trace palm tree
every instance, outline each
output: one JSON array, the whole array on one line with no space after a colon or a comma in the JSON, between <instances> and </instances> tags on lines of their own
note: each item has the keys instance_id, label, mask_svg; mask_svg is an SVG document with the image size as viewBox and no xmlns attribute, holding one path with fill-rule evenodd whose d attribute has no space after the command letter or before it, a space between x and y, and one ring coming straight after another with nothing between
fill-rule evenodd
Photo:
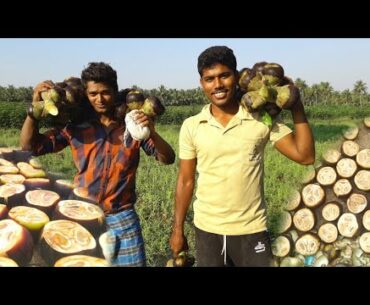
<instances>
[{"instance_id":1,"label":"palm tree","mask_svg":"<svg viewBox=\"0 0 370 305\"><path fill-rule=\"evenodd\" d=\"M301 99L303 103L305 103L306 93L308 86L305 81L299 78L297 78L294 82L295 86L299 89L301 95Z\"/></svg>"},{"instance_id":2,"label":"palm tree","mask_svg":"<svg viewBox=\"0 0 370 305\"><path fill-rule=\"evenodd\" d=\"M358 80L354 85L353 93L357 96L359 97L360 103L360 107L362 104L362 97L367 94L367 87L366 83L361 80Z\"/></svg>"},{"instance_id":3,"label":"palm tree","mask_svg":"<svg viewBox=\"0 0 370 305\"><path fill-rule=\"evenodd\" d=\"M349 89L345 89L347 90L342 91L341 96L343 100L343 103L346 104L346 105L351 103L352 101L352 94Z\"/></svg>"},{"instance_id":4,"label":"palm tree","mask_svg":"<svg viewBox=\"0 0 370 305\"><path fill-rule=\"evenodd\" d=\"M367 94L367 87L366 83L361 80L358 80L354 85L353 93L354 92L356 94L362 95Z\"/></svg>"},{"instance_id":5,"label":"palm tree","mask_svg":"<svg viewBox=\"0 0 370 305\"><path fill-rule=\"evenodd\" d=\"M325 97L325 104L327 104L329 99L331 96L333 92L333 88L330 84L329 82L320 82L318 86L318 89L321 96Z\"/></svg>"}]
</instances>

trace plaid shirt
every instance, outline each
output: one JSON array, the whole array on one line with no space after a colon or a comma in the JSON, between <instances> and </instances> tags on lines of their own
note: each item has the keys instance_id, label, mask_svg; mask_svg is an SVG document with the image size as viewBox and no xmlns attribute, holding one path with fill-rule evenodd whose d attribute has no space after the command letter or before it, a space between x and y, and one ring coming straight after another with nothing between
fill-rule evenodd
<instances>
[{"instance_id":1,"label":"plaid shirt","mask_svg":"<svg viewBox=\"0 0 370 305\"><path fill-rule=\"evenodd\" d=\"M116 213L121 210L123 205L135 203L137 197L135 190L135 179L140 157L140 147L144 150L147 155L157 156L153 141L150 139L140 142L131 138L126 148L123 144L123 134L125 129L123 125L118 125L107 133L102 125L97 121L90 121L90 122L77 125L71 124L60 130L52 129L43 134L39 139L34 147L33 155L41 155L60 151L69 145L71 149L74 162L78 171L74 179L76 186L86 188L88 192L88 196L98 202L106 214Z\"/></svg>"}]
</instances>

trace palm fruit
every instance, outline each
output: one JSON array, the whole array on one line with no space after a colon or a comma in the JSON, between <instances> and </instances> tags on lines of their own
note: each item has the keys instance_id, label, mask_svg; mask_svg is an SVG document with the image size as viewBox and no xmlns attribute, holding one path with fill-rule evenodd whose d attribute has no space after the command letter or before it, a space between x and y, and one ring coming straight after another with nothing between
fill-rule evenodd
<instances>
[{"instance_id":1,"label":"palm fruit","mask_svg":"<svg viewBox=\"0 0 370 305\"><path fill-rule=\"evenodd\" d=\"M165 109L158 97L153 96L149 96L149 97L145 99L144 103L141 108L140 110L144 112L147 116L152 117L161 115L164 113Z\"/></svg>"},{"instance_id":2,"label":"palm fruit","mask_svg":"<svg viewBox=\"0 0 370 305\"><path fill-rule=\"evenodd\" d=\"M274 102L277 97L277 92L275 88L266 84L268 83L265 80L263 84L261 87L258 91L260 96L267 102Z\"/></svg>"},{"instance_id":3,"label":"palm fruit","mask_svg":"<svg viewBox=\"0 0 370 305\"><path fill-rule=\"evenodd\" d=\"M281 85L284 79L284 70L281 65L275 63L259 62L254 65L252 69L245 68L240 71L239 86L243 89L247 91L252 91L259 90L263 84L270 86L274 86Z\"/></svg>"},{"instance_id":4,"label":"palm fruit","mask_svg":"<svg viewBox=\"0 0 370 305\"><path fill-rule=\"evenodd\" d=\"M120 121L124 120L128 107L127 108L126 100L127 94L133 89L123 89L119 91L117 95L117 99L115 105L114 115L115 119Z\"/></svg>"},{"instance_id":5,"label":"palm fruit","mask_svg":"<svg viewBox=\"0 0 370 305\"><path fill-rule=\"evenodd\" d=\"M179 253L179 255L174 259L174 263L176 267L192 267L195 262L195 261L194 257L190 256L188 253L183 251L184 252Z\"/></svg>"},{"instance_id":6,"label":"palm fruit","mask_svg":"<svg viewBox=\"0 0 370 305\"><path fill-rule=\"evenodd\" d=\"M269 86L268 86L264 83L262 83L262 85L259 90L250 91L246 93L242 96L241 103L251 111L256 111L262 108L265 104L269 102L272 103L274 102L277 96L277 92L273 87Z\"/></svg>"},{"instance_id":7,"label":"palm fruit","mask_svg":"<svg viewBox=\"0 0 370 305\"><path fill-rule=\"evenodd\" d=\"M61 127L65 126L68 122L80 122L90 116L92 112L91 106L87 98L81 79L76 77L68 77L63 82L57 83L54 89L58 90L61 97L60 101L56 105L60 113L55 117L54 117L50 123L56 127Z\"/></svg>"},{"instance_id":8,"label":"palm fruit","mask_svg":"<svg viewBox=\"0 0 370 305\"><path fill-rule=\"evenodd\" d=\"M262 73L267 83L267 85L276 86L281 85L282 82L284 77L284 70L281 65L274 63L269 63L264 66L261 73Z\"/></svg>"},{"instance_id":9,"label":"palm fruit","mask_svg":"<svg viewBox=\"0 0 370 305\"><path fill-rule=\"evenodd\" d=\"M282 109L290 109L299 98L299 90L294 84L292 80L284 75L284 70L282 66L276 63L258 62L251 69L247 68L242 69L239 74L239 80L238 84L244 94L240 98L242 106L246 107L249 112L259 112L261 120L267 126L272 126L272 118L278 115Z\"/></svg>"},{"instance_id":10,"label":"palm fruit","mask_svg":"<svg viewBox=\"0 0 370 305\"><path fill-rule=\"evenodd\" d=\"M54 87L48 90L41 93L41 97L44 102L44 107L42 115L42 117L46 117L49 113L50 114L54 116L57 116L59 112L58 109L62 103L63 103L66 98L66 94L65 90L61 87L57 86L54 86Z\"/></svg>"},{"instance_id":11,"label":"palm fruit","mask_svg":"<svg viewBox=\"0 0 370 305\"><path fill-rule=\"evenodd\" d=\"M40 101L36 100L32 101L32 102L27 111L28 114L35 119L38 120L47 116L49 113L54 116L58 114L58 110L55 104L56 101L60 100L60 98L59 94L56 90L52 89L50 89L45 91L41 92L41 99Z\"/></svg>"},{"instance_id":12,"label":"palm fruit","mask_svg":"<svg viewBox=\"0 0 370 305\"><path fill-rule=\"evenodd\" d=\"M41 119L44 107L44 101L33 101L31 105L29 107L27 111L30 116L37 120L39 120Z\"/></svg>"},{"instance_id":13,"label":"palm fruit","mask_svg":"<svg viewBox=\"0 0 370 305\"><path fill-rule=\"evenodd\" d=\"M265 65L268 64L267 62L263 61L264 62L259 62L254 64L252 68L252 70L256 72L256 73L258 72L262 72Z\"/></svg>"},{"instance_id":14,"label":"palm fruit","mask_svg":"<svg viewBox=\"0 0 370 305\"><path fill-rule=\"evenodd\" d=\"M256 72L252 71L251 75L249 77L246 81L245 87L242 89L245 89L247 91L252 91L259 90L263 84L263 76L260 72Z\"/></svg>"},{"instance_id":15,"label":"palm fruit","mask_svg":"<svg viewBox=\"0 0 370 305\"><path fill-rule=\"evenodd\" d=\"M126 103L129 110L139 109L143 106L144 102L145 99L143 94L140 91L136 90L131 90L133 91L128 92L126 98Z\"/></svg>"},{"instance_id":16,"label":"palm fruit","mask_svg":"<svg viewBox=\"0 0 370 305\"><path fill-rule=\"evenodd\" d=\"M276 91L278 92L276 100L276 105L281 108L284 109L290 109L293 105L298 99L300 95L299 90L295 85L291 84L279 87L275 87Z\"/></svg>"},{"instance_id":17,"label":"palm fruit","mask_svg":"<svg viewBox=\"0 0 370 305\"><path fill-rule=\"evenodd\" d=\"M135 118L135 117L139 111L139 110L135 109L133 110L132 110L128 113L127 114L124 119L125 121L126 128L124 136L125 146L127 147L129 146L126 141L127 141L127 131L132 138L138 141L145 140L149 138L150 134L150 130L148 126L142 126L136 123Z\"/></svg>"},{"instance_id":18,"label":"palm fruit","mask_svg":"<svg viewBox=\"0 0 370 305\"><path fill-rule=\"evenodd\" d=\"M264 107L264 108L268 114L272 117L274 117L278 115L281 111L282 109L275 104L276 103L271 102L267 102Z\"/></svg>"},{"instance_id":19,"label":"palm fruit","mask_svg":"<svg viewBox=\"0 0 370 305\"><path fill-rule=\"evenodd\" d=\"M127 93L126 100L127 107L129 111L124 119L126 124L126 129L123 136L124 140L124 144L127 148L129 145L129 141L130 137L138 141L145 140L150 136L150 130L148 126L141 126L136 123L135 118L137 112L141 111L149 117L153 118L160 115L164 113L165 109L158 97L150 96L146 98L144 96L141 92L136 90L133 90ZM120 110L121 109L116 109L116 116Z\"/></svg>"},{"instance_id":20,"label":"palm fruit","mask_svg":"<svg viewBox=\"0 0 370 305\"><path fill-rule=\"evenodd\" d=\"M33 101L30 106L28 110L28 114L29 114L37 120L45 117L49 114L53 116L57 116L59 112L57 106L62 100L65 94L62 88L56 86L54 88L41 92L41 101Z\"/></svg>"},{"instance_id":21,"label":"palm fruit","mask_svg":"<svg viewBox=\"0 0 370 305\"><path fill-rule=\"evenodd\" d=\"M252 70L248 68L243 68L239 73L239 81L238 83L240 88L247 90L248 86L248 84L250 81L252 74Z\"/></svg>"},{"instance_id":22,"label":"palm fruit","mask_svg":"<svg viewBox=\"0 0 370 305\"><path fill-rule=\"evenodd\" d=\"M241 104L245 106L248 110L252 112L257 110L261 108L262 106L266 104L267 101L259 94L259 91L251 91L244 94L241 100Z\"/></svg>"},{"instance_id":23,"label":"palm fruit","mask_svg":"<svg viewBox=\"0 0 370 305\"><path fill-rule=\"evenodd\" d=\"M58 109L55 104L52 100L45 100L44 102L44 106L42 114L43 117L45 117L49 114L50 114L54 116L58 115Z\"/></svg>"},{"instance_id":24,"label":"palm fruit","mask_svg":"<svg viewBox=\"0 0 370 305\"><path fill-rule=\"evenodd\" d=\"M266 62L260 62L253 65L252 69L244 68L249 70L248 73L247 77L244 77L241 83L239 82L240 87L245 90L248 91L252 91L259 90L263 84L263 76L262 71L263 73L263 67L268 63Z\"/></svg>"},{"instance_id":25,"label":"palm fruit","mask_svg":"<svg viewBox=\"0 0 370 305\"><path fill-rule=\"evenodd\" d=\"M83 87L82 84L82 82L80 78L75 77L71 76L72 77L65 78L63 82L64 83L67 85L71 86L75 88L78 88Z\"/></svg>"},{"instance_id":26,"label":"palm fruit","mask_svg":"<svg viewBox=\"0 0 370 305\"><path fill-rule=\"evenodd\" d=\"M65 79L63 83L64 83L63 88L65 90L66 94L66 102L73 104L77 104L81 103L84 99L86 99L85 93L82 82L80 78L72 77L68 77L70 78Z\"/></svg>"},{"instance_id":27,"label":"palm fruit","mask_svg":"<svg viewBox=\"0 0 370 305\"><path fill-rule=\"evenodd\" d=\"M60 103L65 96L65 94L62 88L57 86L54 86L54 87L46 91L41 92L41 96L42 100L47 101L45 100L50 100L55 103Z\"/></svg>"},{"instance_id":28,"label":"palm fruit","mask_svg":"<svg viewBox=\"0 0 370 305\"><path fill-rule=\"evenodd\" d=\"M186 253L188 252L182 251L174 258L169 259L167 262L166 267L191 267L194 265L195 261L194 257L191 256Z\"/></svg>"},{"instance_id":29,"label":"palm fruit","mask_svg":"<svg viewBox=\"0 0 370 305\"><path fill-rule=\"evenodd\" d=\"M276 116L283 109L290 109L299 97L299 90L289 78L284 75L284 70L282 66L276 63L259 62L254 65L252 69L243 68L240 73L239 86L247 92L242 98L241 103L248 108L249 111L257 111L266 110L267 113L272 116Z\"/></svg>"}]
</instances>

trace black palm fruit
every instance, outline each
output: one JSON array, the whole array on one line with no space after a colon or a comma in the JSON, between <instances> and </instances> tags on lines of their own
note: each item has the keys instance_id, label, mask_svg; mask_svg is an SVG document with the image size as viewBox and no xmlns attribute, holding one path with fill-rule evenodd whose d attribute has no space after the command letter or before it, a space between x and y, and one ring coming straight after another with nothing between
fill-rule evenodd
<instances>
[{"instance_id":1,"label":"black palm fruit","mask_svg":"<svg viewBox=\"0 0 370 305\"><path fill-rule=\"evenodd\" d=\"M282 86L280 87L276 87L276 89L278 93L276 100L276 105L283 109L289 109L297 102L300 97L300 93L298 88L294 85L293 84L289 84L289 85Z\"/></svg>"},{"instance_id":2,"label":"black palm fruit","mask_svg":"<svg viewBox=\"0 0 370 305\"><path fill-rule=\"evenodd\" d=\"M44 106L44 101L33 101L32 103L27 110L27 113L32 117L37 120L39 120L42 118L42 114Z\"/></svg>"},{"instance_id":3,"label":"black palm fruit","mask_svg":"<svg viewBox=\"0 0 370 305\"><path fill-rule=\"evenodd\" d=\"M293 80L290 78L286 76L285 75L282 79L282 80L280 84L280 86L284 86L290 84L294 84Z\"/></svg>"},{"instance_id":4,"label":"black palm fruit","mask_svg":"<svg viewBox=\"0 0 370 305\"><path fill-rule=\"evenodd\" d=\"M266 104L266 100L262 97L261 96L258 91L251 91L244 94L241 100L241 104L245 107L251 112L256 111Z\"/></svg>"},{"instance_id":5,"label":"black palm fruit","mask_svg":"<svg viewBox=\"0 0 370 305\"><path fill-rule=\"evenodd\" d=\"M239 73L239 81L238 83L240 88L247 90L248 89L248 85L251 79L255 74L251 69L247 68L243 68Z\"/></svg>"},{"instance_id":6,"label":"black palm fruit","mask_svg":"<svg viewBox=\"0 0 370 305\"><path fill-rule=\"evenodd\" d=\"M69 77L64 80L64 87L63 87L66 92L66 101L69 103L76 104L80 103L85 99L87 99L83 85L81 79L76 77Z\"/></svg>"},{"instance_id":7,"label":"black palm fruit","mask_svg":"<svg viewBox=\"0 0 370 305\"><path fill-rule=\"evenodd\" d=\"M258 91L259 95L267 102L275 102L275 101L277 97L277 92L275 88L264 83L263 83L261 87Z\"/></svg>"},{"instance_id":8,"label":"black palm fruit","mask_svg":"<svg viewBox=\"0 0 370 305\"><path fill-rule=\"evenodd\" d=\"M249 81L247 84L246 92L247 91L255 91L260 89L264 83L263 79L263 75L259 72L255 73L256 72L253 72Z\"/></svg>"},{"instance_id":9,"label":"black palm fruit","mask_svg":"<svg viewBox=\"0 0 370 305\"><path fill-rule=\"evenodd\" d=\"M268 102L267 102L264 107L268 114L272 117L274 117L278 115L278 114L283 110L274 103Z\"/></svg>"},{"instance_id":10,"label":"black palm fruit","mask_svg":"<svg viewBox=\"0 0 370 305\"><path fill-rule=\"evenodd\" d=\"M68 85L63 81L64 82L56 82L55 85L61 88L63 88Z\"/></svg>"},{"instance_id":11,"label":"black palm fruit","mask_svg":"<svg viewBox=\"0 0 370 305\"><path fill-rule=\"evenodd\" d=\"M117 95L117 99L115 104L114 115L115 119L122 121L124 118L126 114L128 108L126 102L126 97L129 92L133 90L129 88L130 89L123 89L119 91Z\"/></svg>"},{"instance_id":12,"label":"black palm fruit","mask_svg":"<svg viewBox=\"0 0 370 305\"><path fill-rule=\"evenodd\" d=\"M145 99L144 103L141 109L147 116L151 117L158 116L162 115L165 111L165 108L160 100L160 99L155 96L149 96L149 97Z\"/></svg>"},{"instance_id":13,"label":"black palm fruit","mask_svg":"<svg viewBox=\"0 0 370 305\"><path fill-rule=\"evenodd\" d=\"M81 79L77 77L69 77L64 80L64 82L65 84L73 87L83 87Z\"/></svg>"},{"instance_id":14,"label":"black palm fruit","mask_svg":"<svg viewBox=\"0 0 370 305\"><path fill-rule=\"evenodd\" d=\"M143 106L145 98L142 92L141 92L137 90L132 90L128 92L126 96L126 102L127 106L130 110L139 109Z\"/></svg>"},{"instance_id":15,"label":"black palm fruit","mask_svg":"<svg viewBox=\"0 0 370 305\"><path fill-rule=\"evenodd\" d=\"M168 267L191 267L194 265L195 261L194 257L190 256L187 252L183 251L182 251L174 258L170 260L167 264Z\"/></svg>"},{"instance_id":16,"label":"black palm fruit","mask_svg":"<svg viewBox=\"0 0 370 305\"><path fill-rule=\"evenodd\" d=\"M255 73L260 72L262 73L264 68L264 66L268 64L267 62L263 61L264 62L259 62L253 65L252 69Z\"/></svg>"},{"instance_id":17,"label":"black palm fruit","mask_svg":"<svg viewBox=\"0 0 370 305\"><path fill-rule=\"evenodd\" d=\"M268 85L280 85L284 77L284 70L282 66L278 64L274 63L269 63L264 66L262 70L262 74L263 74L265 79L268 81Z\"/></svg>"}]
</instances>

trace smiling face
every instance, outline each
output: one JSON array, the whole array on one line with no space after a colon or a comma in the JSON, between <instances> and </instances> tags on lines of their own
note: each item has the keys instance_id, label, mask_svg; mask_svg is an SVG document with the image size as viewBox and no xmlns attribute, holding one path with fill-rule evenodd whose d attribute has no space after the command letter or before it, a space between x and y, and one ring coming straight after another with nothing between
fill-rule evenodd
<instances>
[{"instance_id":1,"label":"smiling face","mask_svg":"<svg viewBox=\"0 0 370 305\"><path fill-rule=\"evenodd\" d=\"M86 85L86 93L91 105L97 113L102 115L106 115L110 113L113 107L115 100L115 93L113 89L108 85L104 83L96 82L92 81L88 81Z\"/></svg>"},{"instance_id":2,"label":"smiling face","mask_svg":"<svg viewBox=\"0 0 370 305\"><path fill-rule=\"evenodd\" d=\"M205 94L212 104L218 107L222 108L227 106L231 104L235 101L236 92L237 88L238 77L237 73L225 65L218 63L208 68L203 68L200 82Z\"/></svg>"}]
</instances>

